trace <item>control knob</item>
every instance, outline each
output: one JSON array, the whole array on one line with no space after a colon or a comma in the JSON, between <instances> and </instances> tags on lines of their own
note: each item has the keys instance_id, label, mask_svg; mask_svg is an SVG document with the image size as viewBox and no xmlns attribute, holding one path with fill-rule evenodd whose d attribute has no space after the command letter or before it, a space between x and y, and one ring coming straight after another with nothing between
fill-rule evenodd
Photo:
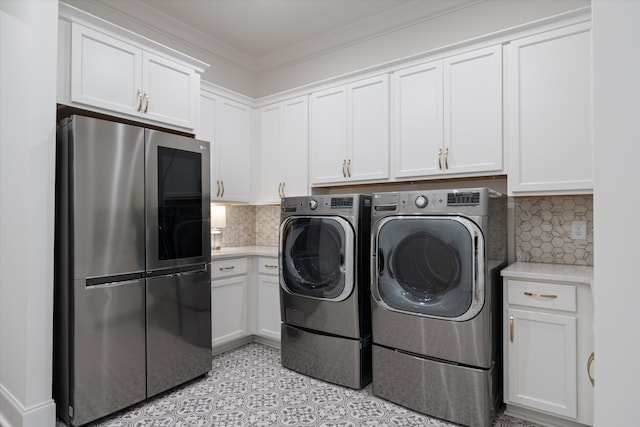
<instances>
[{"instance_id":1,"label":"control knob","mask_svg":"<svg viewBox=\"0 0 640 427\"><path fill-rule=\"evenodd\" d=\"M415 205L419 208L423 208L427 206L428 202L427 198L425 196L421 195L419 195L415 200Z\"/></svg>"},{"instance_id":2,"label":"control knob","mask_svg":"<svg viewBox=\"0 0 640 427\"><path fill-rule=\"evenodd\" d=\"M315 199L311 199L309 202L309 206L311 210L313 210L317 209L318 205L318 203Z\"/></svg>"}]
</instances>

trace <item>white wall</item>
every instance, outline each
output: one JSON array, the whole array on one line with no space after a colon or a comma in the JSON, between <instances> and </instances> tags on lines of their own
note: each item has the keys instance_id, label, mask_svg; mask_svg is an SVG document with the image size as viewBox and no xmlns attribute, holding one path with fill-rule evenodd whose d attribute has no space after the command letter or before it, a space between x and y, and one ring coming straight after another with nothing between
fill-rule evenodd
<instances>
[{"instance_id":1,"label":"white wall","mask_svg":"<svg viewBox=\"0 0 640 427\"><path fill-rule=\"evenodd\" d=\"M0 424L7 427L30 427L51 426L55 425L55 405L51 398L52 358L53 232L54 206L56 52L58 1L18 0L0 0L0 134Z\"/></svg>"},{"instance_id":2,"label":"white wall","mask_svg":"<svg viewBox=\"0 0 640 427\"><path fill-rule=\"evenodd\" d=\"M625 0L594 0L592 12L593 22L593 57L595 177L594 211L595 331L595 427L640 426L640 333L639 329L640 275L637 267L640 257L640 228L635 223L640 207L639 187L640 181L640 52L637 45L640 40L640 2Z\"/></svg>"},{"instance_id":3,"label":"white wall","mask_svg":"<svg viewBox=\"0 0 640 427\"><path fill-rule=\"evenodd\" d=\"M550 1L528 0L488 0L457 11L422 22L376 37L342 47L306 60L262 72L258 77L257 87L258 93L253 97L261 97L280 92L385 63L464 41L566 12L589 6L590 0L558 0Z\"/></svg>"}]
</instances>

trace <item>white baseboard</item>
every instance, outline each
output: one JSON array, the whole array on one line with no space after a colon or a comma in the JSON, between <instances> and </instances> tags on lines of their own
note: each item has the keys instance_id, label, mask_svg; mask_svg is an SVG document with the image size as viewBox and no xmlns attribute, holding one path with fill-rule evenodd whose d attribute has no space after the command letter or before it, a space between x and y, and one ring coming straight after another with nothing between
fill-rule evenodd
<instances>
[{"instance_id":1,"label":"white baseboard","mask_svg":"<svg viewBox=\"0 0 640 427\"><path fill-rule=\"evenodd\" d=\"M258 343L277 348L280 348L280 340L269 338L262 336L254 335L251 335L233 340L220 345L213 346L212 350L212 354L214 356L252 342L258 342Z\"/></svg>"},{"instance_id":2,"label":"white baseboard","mask_svg":"<svg viewBox=\"0 0 640 427\"><path fill-rule=\"evenodd\" d=\"M4 385L0 384L0 425L4 427L55 427L56 421L55 402L51 399L25 409L11 392L4 387Z\"/></svg>"},{"instance_id":3,"label":"white baseboard","mask_svg":"<svg viewBox=\"0 0 640 427\"><path fill-rule=\"evenodd\" d=\"M506 404L505 414L529 421L547 427L589 427L584 424L578 423L574 421L565 419L540 412L517 406L518 405Z\"/></svg>"}]
</instances>

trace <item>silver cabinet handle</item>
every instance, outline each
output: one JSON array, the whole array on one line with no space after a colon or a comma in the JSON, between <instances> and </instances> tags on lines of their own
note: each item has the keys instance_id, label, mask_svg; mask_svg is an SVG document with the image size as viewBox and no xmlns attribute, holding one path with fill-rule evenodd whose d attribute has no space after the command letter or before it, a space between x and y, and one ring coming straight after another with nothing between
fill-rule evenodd
<instances>
[{"instance_id":1,"label":"silver cabinet handle","mask_svg":"<svg viewBox=\"0 0 640 427\"><path fill-rule=\"evenodd\" d=\"M221 186L221 192L220 197L224 197L225 188L224 185L224 181L222 180L220 180Z\"/></svg>"},{"instance_id":2,"label":"silver cabinet handle","mask_svg":"<svg viewBox=\"0 0 640 427\"><path fill-rule=\"evenodd\" d=\"M216 196L216 197L220 197L220 180L216 180L217 189Z\"/></svg>"},{"instance_id":3,"label":"silver cabinet handle","mask_svg":"<svg viewBox=\"0 0 640 427\"><path fill-rule=\"evenodd\" d=\"M273 265L265 264L264 267L270 269L277 269L278 267L278 265Z\"/></svg>"},{"instance_id":4,"label":"silver cabinet handle","mask_svg":"<svg viewBox=\"0 0 640 427\"><path fill-rule=\"evenodd\" d=\"M440 170L442 170L442 148L438 149L438 165Z\"/></svg>"},{"instance_id":5,"label":"silver cabinet handle","mask_svg":"<svg viewBox=\"0 0 640 427\"><path fill-rule=\"evenodd\" d=\"M229 266L227 267L220 267L219 270L222 271L230 271L235 269L235 266Z\"/></svg>"},{"instance_id":6,"label":"silver cabinet handle","mask_svg":"<svg viewBox=\"0 0 640 427\"><path fill-rule=\"evenodd\" d=\"M509 332L510 342L513 343L514 341L514 316L510 315L512 316L509 316Z\"/></svg>"},{"instance_id":7,"label":"silver cabinet handle","mask_svg":"<svg viewBox=\"0 0 640 427\"><path fill-rule=\"evenodd\" d=\"M140 112L142 111L142 107L143 101L142 91L139 89L138 88L137 94L138 100L138 104L137 111Z\"/></svg>"},{"instance_id":8,"label":"silver cabinet handle","mask_svg":"<svg viewBox=\"0 0 640 427\"><path fill-rule=\"evenodd\" d=\"M144 111L145 115L148 111L149 107L149 97L148 92L145 91L144 93L145 101L146 101Z\"/></svg>"},{"instance_id":9,"label":"silver cabinet handle","mask_svg":"<svg viewBox=\"0 0 640 427\"><path fill-rule=\"evenodd\" d=\"M281 199L282 197L282 189L281 191L282 186L282 182L280 182L278 186L278 195Z\"/></svg>"},{"instance_id":10,"label":"silver cabinet handle","mask_svg":"<svg viewBox=\"0 0 640 427\"><path fill-rule=\"evenodd\" d=\"M285 192L285 188L286 182L282 182L282 197L284 198L286 196Z\"/></svg>"},{"instance_id":11,"label":"silver cabinet handle","mask_svg":"<svg viewBox=\"0 0 640 427\"><path fill-rule=\"evenodd\" d=\"M529 292L525 291L524 294L526 296L541 298L556 299L558 298L558 296L554 294L542 294Z\"/></svg>"},{"instance_id":12,"label":"silver cabinet handle","mask_svg":"<svg viewBox=\"0 0 640 427\"><path fill-rule=\"evenodd\" d=\"M347 164L347 177L350 178L351 176L351 159L348 159Z\"/></svg>"},{"instance_id":13,"label":"silver cabinet handle","mask_svg":"<svg viewBox=\"0 0 640 427\"><path fill-rule=\"evenodd\" d=\"M345 169L346 165L346 159L343 159L342 168L343 177L346 178L346 173Z\"/></svg>"},{"instance_id":14,"label":"silver cabinet handle","mask_svg":"<svg viewBox=\"0 0 640 427\"><path fill-rule=\"evenodd\" d=\"M448 160L449 148L445 148L445 169L448 169L449 165L448 167Z\"/></svg>"},{"instance_id":15,"label":"silver cabinet handle","mask_svg":"<svg viewBox=\"0 0 640 427\"><path fill-rule=\"evenodd\" d=\"M594 378L591 373L591 368L593 363L595 359L594 352L592 352L589 357L587 363L587 371L588 377L593 388L595 382Z\"/></svg>"}]
</instances>

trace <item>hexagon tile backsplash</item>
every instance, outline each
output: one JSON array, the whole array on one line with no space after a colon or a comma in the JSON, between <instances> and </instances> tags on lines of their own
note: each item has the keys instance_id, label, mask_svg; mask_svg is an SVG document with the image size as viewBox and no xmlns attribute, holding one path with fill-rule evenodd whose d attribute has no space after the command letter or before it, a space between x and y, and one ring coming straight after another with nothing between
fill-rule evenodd
<instances>
[{"instance_id":1,"label":"hexagon tile backsplash","mask_svg":"<svg viewBox=\"0 0 640 427\"><path fill-rule=\"evenodd\" d=\"M515 198L515 231L516 257L517 261L580 265L593 265L593 196L585 196L564 196L519 198ZM586 221L587 227L586 239L573 239L571 231L572 227L572 221Z\"/></svg>"}]
</instances>

